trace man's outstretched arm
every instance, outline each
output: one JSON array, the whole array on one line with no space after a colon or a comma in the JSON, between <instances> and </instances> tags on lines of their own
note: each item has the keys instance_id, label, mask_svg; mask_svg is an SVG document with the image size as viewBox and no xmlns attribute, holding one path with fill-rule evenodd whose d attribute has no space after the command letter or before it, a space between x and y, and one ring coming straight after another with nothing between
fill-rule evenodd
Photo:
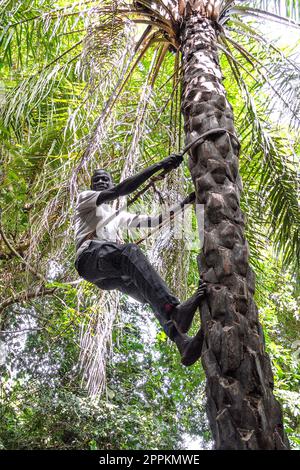
<instances>
[{"instance_id":1,"label":"man's outstretched arm","mask_svg":"<svg viewBox=\"0 0 300 470\"><path fill-rule=\"evenodd\" d=\"M135 215L131 213L126 212L124 215L125 219L124 223L127 228L155 228L160 226L163 222L167 220L171 220L173 215L177 216L176 215L183 210L184 206L191 204L195 202L195 191L187 196L184 200L172 206L164 212L154 216L148 215Z\"/></svg>"},{"instance_id":2,"label":"man's outstretched arm","mask_svg":"<svg viewBox=\"0 0 300 470\"><path fill-rule=\"evenodd\" d=\"M155 216L150 216L149 219L149 225L153 228L159 226L166 218L170 218L174 213L175 217L177 213L182 212L183 209L185 205L188 205L194 203L196 198L195 196L195 192L193 192L188 195L185 199L178 203L172 206L165 212Z\"/></svg>"},{"instance_id":3,"label":"man's outstretched arm","mask_svg":"<svg viewBox=\"0 0 300 470\"><path fill-rule=\"evenodd\" d=\"M100 192L96 202L97 207L98 206L103 203L109 202L114 200L121 196L125 196L133 192L137 189L146 181L156 173L161 170L168 170L177 168L181 164L183 160L182 156L178 154L174 154L164 159L160 162L152 165L134 176L128 178L112 188Z\"/></svg>"}]
</instances>

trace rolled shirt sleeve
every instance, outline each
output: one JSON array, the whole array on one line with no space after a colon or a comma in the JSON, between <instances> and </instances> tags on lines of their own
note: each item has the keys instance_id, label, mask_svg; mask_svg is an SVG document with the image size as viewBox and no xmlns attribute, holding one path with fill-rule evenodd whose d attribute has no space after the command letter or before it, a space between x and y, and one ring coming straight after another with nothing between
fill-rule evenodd
<instances>
[{"instance_id":1,"label":"rolled shirt sleeve","mask_svg":"<svg viewBox=\"0 0 300 470\"><path fill-rule=\"evenodd\" d=\"M136 214L125 211L122 211L119 216L120 227L125 228L131 229L136 228L147 228L151 226L150 223L152 217L148 215L144 214Z\"/></svg>"}]
</instances>

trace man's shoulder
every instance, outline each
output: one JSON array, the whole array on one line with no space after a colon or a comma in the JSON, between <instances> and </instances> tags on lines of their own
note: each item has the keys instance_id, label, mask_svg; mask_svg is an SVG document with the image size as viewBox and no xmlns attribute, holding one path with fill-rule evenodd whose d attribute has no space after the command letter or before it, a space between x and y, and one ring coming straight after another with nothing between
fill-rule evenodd
<instances>
[{"instance_id":1,"label":"man's shoulder","mask_svg":"<svg viewBox=\"0 0 300 470\"><path fill-rule=\"evenodd\" d=\"M92 190L84 190L79 192L78 197L92 196L96 194L99 194L99 192Z\"/></svg>"},{"instance_id":2,"label":"man's shoulder","mask_svg":"<svg viewBox=\"0 0 300 470\"><path fill-rule=\"evenodd\" d=\"M96 203L99 193L99 192L91 190L86 190L79 193L77 199L77 203L76 205L78 210L84 210L85 208L89 208L96 207Z\"/></svg>"},{"instance_id":3,"label":"man's shoulder","mask_svg":"<svg viewBox=\"0 0 300 470\"><path fill-rule=\"evenodd\" d=\"M78 202L81 202L88 199L91 199L99 195L99 192L91 190L86 190L79 192L77 199Z\"/></svg>"}]
</instances>

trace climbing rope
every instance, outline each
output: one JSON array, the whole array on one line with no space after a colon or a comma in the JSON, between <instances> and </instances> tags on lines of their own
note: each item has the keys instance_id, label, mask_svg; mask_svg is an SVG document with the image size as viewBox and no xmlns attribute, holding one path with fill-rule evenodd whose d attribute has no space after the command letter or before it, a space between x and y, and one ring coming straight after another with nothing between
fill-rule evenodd
<instances>
[{"instance_id":1,"label":"climbing rope","mask_svg":"<svg viewBox=\"0 0 300 470\"><path fill-rule=\"evenodd\" d=\"M97 230L102 228L108 224L112 220L123 211L127 209L130 206L138 199L149 189L154 186L155 183L164 179L166 175L173 169L163 170L163 171L150 179L149 183L145 186L139 191L130 199L114 213L104 220ZM217 134L227 133L236 140L239 146L240 145L239 141L236 135L224 128L214 128L204 133L199 136L192 142L186 145L185 147L178 155L184 156L195 144L200 145L205 142L206 139L211 136ZM139 244L142 240L138 242Z\"/></svg>"},{"instance_id":2,"label":"climbing rope","mask_svg":"<svg viewBox=\"0 0 300 470\"><path fill-rule=\"evenodd\" d=\"M226 133L228 134L235 139L238 144L239 145L240 145L239 141L236 135L224 128L214 128L202 134L198 137L192 142L188 144L180 154L182 156L190 150L196 143L200 145L210 136L216 134Z\"/></svg>"},{"instance_id":3,"label":"climbing rope","mask_svg":"<svg viewBox=\"0 0 300 470\"><path fill-rule=\"evenodd\" d=\"M169 217L164 217L158 226L148 234L145 237L141 238L135 242L137 246L143 242L155 233L161 230L164 225L166 225L166 222L171 222L179 212L182 212L183 208L187 205L189 205L195 201L196 197L195 192L193 192L188 195L180 204L180 208L177 212L173 212L173 211L169 213Z\"/></svg>"}]
</instances>

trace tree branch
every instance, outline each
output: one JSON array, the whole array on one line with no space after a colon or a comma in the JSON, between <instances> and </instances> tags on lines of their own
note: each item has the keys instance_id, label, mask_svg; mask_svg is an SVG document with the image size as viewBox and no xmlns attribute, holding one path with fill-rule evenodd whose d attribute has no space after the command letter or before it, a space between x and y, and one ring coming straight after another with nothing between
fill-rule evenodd
<instances>
[{"instance_id":1,"label":"tree branch","mask_svg":"<svg viewBox=\"0 0 300 470\"><path fill-rule=\"evenodd\" d=\"M24 251L30 246L30 242L27 241L27 242L22 243L14 248L18 254L22 256ZM3 252L5 251L0 251L0 260L9 260L16 256L14 252L8 253ZM4 237L1 234L2 238Z\"/></svg>"},{"instance_id":2,"label":"tree branch","mask_svg":"<svg viewBox=\"0 0 300 470\"><path fill-rule=\"evenodd\" d=\"M11 305L15 303L21 303L21 302L33 299L44 296L45 295L51 295L56 291L57 287L51 288L46 288L40 285L37 289L28 291L24 291L20 293L14 295L8 298L0 304L0 314L2 313L4 309Z\"/></svg>"}]
</instances>

